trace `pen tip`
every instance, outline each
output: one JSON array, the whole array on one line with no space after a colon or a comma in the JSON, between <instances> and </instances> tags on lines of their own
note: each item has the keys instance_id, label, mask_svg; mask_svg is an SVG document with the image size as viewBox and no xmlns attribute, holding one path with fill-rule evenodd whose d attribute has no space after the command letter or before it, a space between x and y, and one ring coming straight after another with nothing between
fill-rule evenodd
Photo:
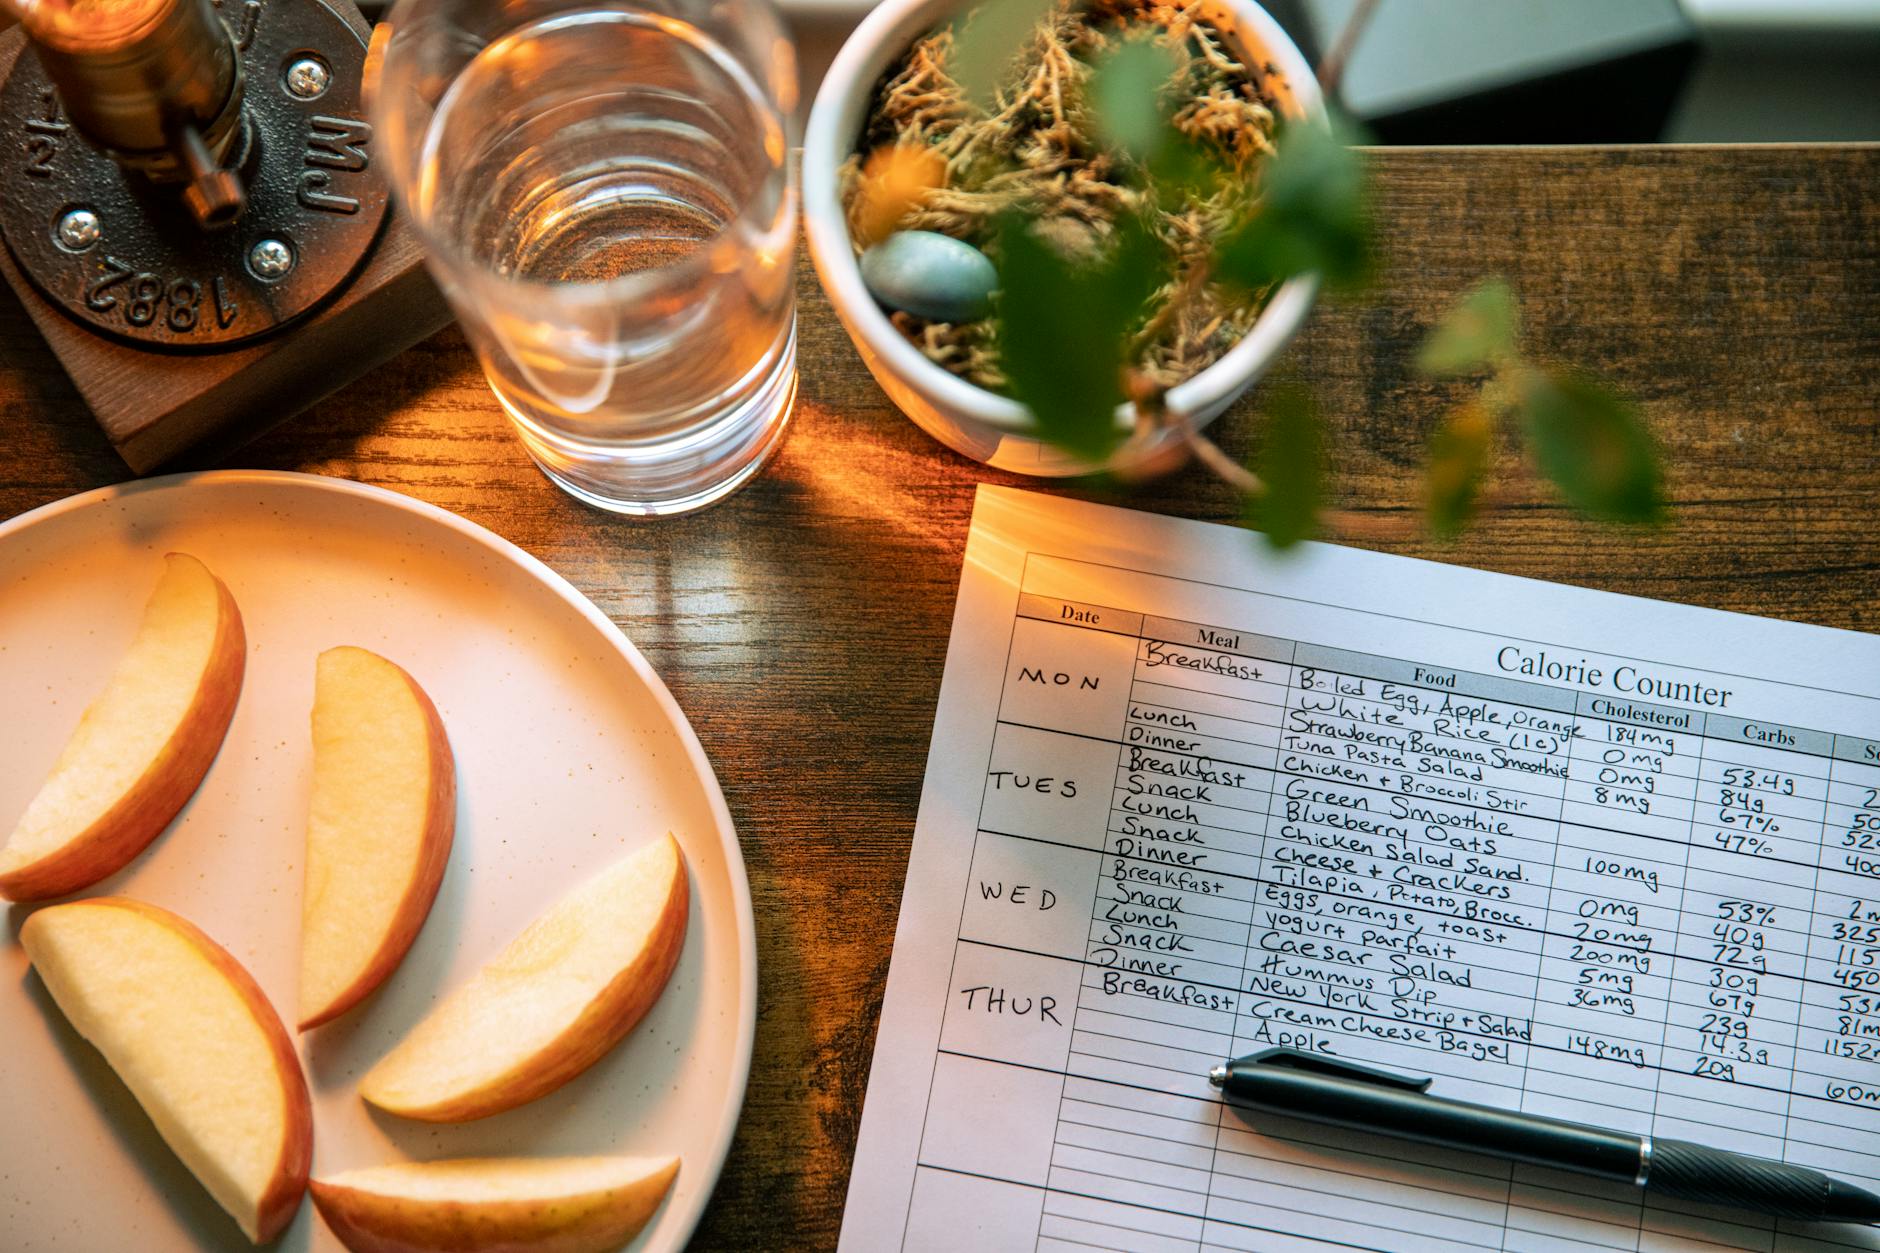
<instances>
[{"instance_id":1,"label":"pen tip","mask_svg":"<svg viewBox=\"0 0 1880 1253\"><path fill-rule=\"evenodd\" d=\"M1224 1064L1217 1064L1211 1068L1208 1075L1209 1083L1216 1088L1224 1088L1228 1075L1228 1067Z\"/></svg>"},{"instance_id":2,"label":"pen tip","mask_svg":"<svg viewBox=\"0 0 1880 1253\"><path fill-rule=\"evenodd\" d=\"M1826 1217L1831 1221L1870 1224L1880 1223L1880 1197L1867 1190L1836 1179L1828 1179L1828 1195L1824 1208Z\"/></svg>"}]
</instances>

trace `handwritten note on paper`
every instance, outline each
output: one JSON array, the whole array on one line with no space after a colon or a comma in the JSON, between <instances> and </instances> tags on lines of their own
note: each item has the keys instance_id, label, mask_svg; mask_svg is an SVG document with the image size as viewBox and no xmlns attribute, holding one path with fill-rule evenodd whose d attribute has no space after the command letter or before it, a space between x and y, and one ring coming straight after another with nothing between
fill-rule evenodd
<instances>
[{"instance_id":1,"label":"handwritten note on paper","mask_svg":"<svg viewBox=\"0 0 1880 1253\"><path fill-rule=\"evenodd\" d=\"M1276 559L1241 531L984 487L975 512L842 1236L844 1250L1333 1250L1880 1249L1866 1229L1793 1224L1722 1209L1644 1204L1634 1188L1235 1110L1205 1084L1212 1063L1284 1044L1435 1078L1436 1094L1785 1159L1880 1187L1880 638L1676 606L1326 546Z\"/></svg>"}]
</instances>

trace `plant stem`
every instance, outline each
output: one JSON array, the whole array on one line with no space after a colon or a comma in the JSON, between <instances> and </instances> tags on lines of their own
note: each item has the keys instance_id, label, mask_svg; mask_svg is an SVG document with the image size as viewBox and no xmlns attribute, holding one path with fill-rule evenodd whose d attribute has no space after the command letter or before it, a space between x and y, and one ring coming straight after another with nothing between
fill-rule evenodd
<instances>
[{"instance_id":1,"label":"plant stem","mask_svg":"<svg viewBox=\"0 0 1880 1253\"><path fill-rule=\"evenodd\" d=\"M1196 430L1186 416L1162 409L1163 420L1175 429L1195 459L1243 496L1256 496L1264 493L1266 487L1260 477L1235 461L1210 439ZM1407 512L1377 513L1329 508L1320 514L1329 532L1348 536L1376 540L1399 540L1413 537L1419 531L1416 514Z\"/></svg>"},{"instance_id":2,"label":"plant stem","mask_svg":"<svg viewBox=\"0 0 1880 1253\"><path fill-rule=\"evenodd\" d=\"M1359 0L1356 6L1319 66L1318 77L1323 94L1329 99L1336 96L1347 64L1354 47L1365 26L1369 23L1377 4L1377 0Z\"/></svg>"},{"instance_id":3,"label":"plant stem","mask_svg":"<svg viewBox=\"0 0 1880 1253\"><path fill-rule=\"evenodd\" d=\"M1243 496L1256 496L1264 493L1265 485L1259 477L1232 459L1211 440L1196 430L1185 416L1169 414L1167 419L1174 426L1195 459Z\"/></svg>"}]
</instances>

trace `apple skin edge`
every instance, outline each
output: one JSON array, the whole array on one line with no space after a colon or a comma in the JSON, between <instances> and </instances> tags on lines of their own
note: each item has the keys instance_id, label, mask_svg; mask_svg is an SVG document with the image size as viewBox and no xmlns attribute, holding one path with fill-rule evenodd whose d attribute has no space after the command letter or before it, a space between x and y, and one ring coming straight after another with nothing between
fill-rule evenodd
<instances>
[{"instance_id":1,"label":"apple skin edge","mask_svg":"<svg viewBox=\"0 0 1880 1253\"><path fill-rule=\"evenodd\" d=\"M285 1123L281 1155L272 1174L273 1182L258 1204L254 1242L263 1245L275 1239L293 1220L305 1195L312 1161L313 1121L309 1089L292 1041L272 1003L244 966L198 927L178 915L154 905L124 897L99 897L76 903L85 907L119 908L151 918L181 935L232 985L249 1008L267 1040L281 1082ZM40 915L30 915L22 928L22 937Z\"/></svg>"},{"instance_id":2,"label":"apple skin edge","mask_svg":"<svg viewBox=\"0 0 1880 1253\"><path fill-rule=\"evenodd\" d=\"M407 672L388 661L402 676L426 716L430 751L434 759L443 763L443 770L433 770L427 805L426 828L411 890L402 903L396 922L376 956L352 984L324 1008L298 1022L297 1030L304 1033L337 1017L359 1004L396 970L426 922L445 873L454 842L457 804L456 774L454 757L444 724L428 694Z\"/></svg>"},{"instance_id":3,"label":"apple skin edge","mask_svg":"<svg viewBox=\"0 0 1880 1253\"><path fill-rule=\"evenodd\" d=\"M339 1183L314 1180L310 1186L315 1208L351 1253L588 1253L617 1249L638 1233L662 1204L681 1165L676 1156L647 1186L629 1186L635 1197L624 1202L618 1192L567 1198L570 1204L553 1201L473 1202L453 1200L427 1201L366 1191Z\"/></svg>"},{"instance_id":4,"label":"apple skin edge","mask_svg":"<svg viewBox=\"0 0 1880 1253\"><path fill-rule=\"evenodd\" d=\"M243 623L237 604L222 580L210 572L218 592L218 623L208 671L177 731L130 790L86 830L46 856L0 876L0 898L21 902L46 900L77 892L118 871L136 857L165 829L194 794L218 753L233 716L243 684L247 651Z\"/></svg>"},{"instance_id":5,"label":"apple skin edge","mask_svg":"<svg viewBox=\"0 0 1880 1253\"><path fill-rule=\"evenodd\" d=\"M619 972L551 1046L520 1060L505 1073L454 1098L423 1106L380 1106L390 1112L416 1121L457 1123L481 1119L524 1105L560 1088L588 1069L623 1039L658 1000L681 956L688 920L690 886L683 859L653 932L656 938L634 963Z\"/></svg>"}]
</instances>

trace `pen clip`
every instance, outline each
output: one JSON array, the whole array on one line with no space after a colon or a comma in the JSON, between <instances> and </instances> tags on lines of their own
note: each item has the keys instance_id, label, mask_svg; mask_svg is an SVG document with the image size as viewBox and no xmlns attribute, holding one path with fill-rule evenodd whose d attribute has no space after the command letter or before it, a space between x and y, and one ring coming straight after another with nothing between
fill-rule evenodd
<instances>
[{"instance_id":1,"label":"pen clip","mask_svg":"<svg viewBox=\"0 0 1880 1253\"><path fill-rule=\"evenodd\" d=\"M1287 1047L1274 1047L1237 1059L1234 1065L1238 1067L1257 1065L1282 1067L1401 1089L1420 1092L1426 1091L1432 1084L1432 1078L1408 1076L1345 1061L1325 1055Z\"/></svg>"}]
</instances>

